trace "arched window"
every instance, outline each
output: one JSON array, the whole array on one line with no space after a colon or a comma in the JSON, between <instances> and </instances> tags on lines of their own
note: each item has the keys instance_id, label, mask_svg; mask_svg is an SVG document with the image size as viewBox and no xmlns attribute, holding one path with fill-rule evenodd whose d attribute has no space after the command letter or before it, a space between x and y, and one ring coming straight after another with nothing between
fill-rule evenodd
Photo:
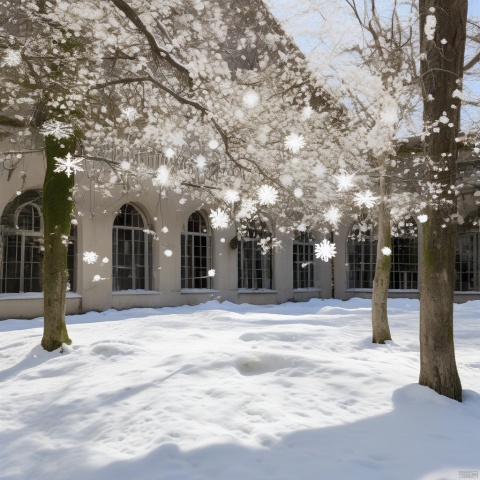
<instances>
[{"instance_id":1,"label":"arched window","mask_svg":"<svg viewBox=\"0 0 480 480\"><path fill-rule=\"evenodd\" d=\"M43 221L41 211L42 196L41 191L29 190L14 198L4 209L1 220L0 250L1 254L0 273L0 293L13 293L42 292L43 232ZM68 248L68 257L69 289L75 291L76 228L72 227Z\"/></svg>"},{"instance_id":2,"label":"arched window","mask_svg":"<svg viewBox=\"0 0 480 480\"><path fill-rule=\"evenodd\" d=\"M113 271L112 275L114 291L138 289L147 290L153 289L152 278L152 245L151 236L145 231L147 228L145 219L142 215L135 207L130 204L125 204L120 209L114 221L112 237L112 248L113 246L112 265Z\"/></svg>"},{"instance_id":3,"label":"arched window","mask_svg":"<svg viewBox=\"0 0 480 480\"><path fill-rule=\"evenodd\" d=\"M398 232L392 236L392 246L391 269L389 289L395 290L418 289L418 237L416 233L416 223L410 218L401 222ZM358 223L352 227L347 243L347 250L348 288L372 288L376 263L377 241L376 235L372 233L372 228Z\"/></svg>"},{"instance_id":4,"label":"arched window","mask_svg":"<svg viewBox=\"0 0 480 480\"><path fill-rule=\"evenodd\" d=\"M465 224L458 227L457 246L455 267L456 271L455 291L465 292L468 291L480 291L480 236L479 227L471 224L468 220Z\"/></svg>"},{"instance_id":5,"label":"arched window","mask_svg":"<svg viewBox=\"0 0 480 480\"><path fill-rule=\"evenodd\" d=\"M262 239L267 246L270 238L271 242L271 234L268 230L265 224L262 222L256 226L248 229L246 234L239 243L238 254L238 288L253 289L272 289L272 250L269 248L262 248Z\"/></svg>"},{"instance_id":6,"label":"arched window","mask_svg":"<svg viewBox=\"0 0 480 480\"><path fill-rule=\"evenodd\" d=\"M188 219L181 236L181 288L195 288L206 289L211 288L211 277L208 276L208 272L211 268L211 240L208 226L203 216L200 212L194 212Z\"/></svg>"},{"instance_id":7,"label":"arched window","mask_svg":"<svg viewBox=\"0 0 480 480\"><path fill-rule=\"evenodd\" d=\"M43 229L40 207L37 203L31 202L18 206L13 213L13 226L8 224L9 207L2 218L3 231L3 251L1 293L42 292L42 286Z\"/></svg>"},{"instance_id":8,"label":"arched window","mask_svg":"<svg viewBox=\"0 0 480 480\"><path fill-rule=\"evenodd\" d=\"M295 238L293 244L293 289L314 288L314 238L308 233L299 233Z\"/></svg>"}]
</instances>

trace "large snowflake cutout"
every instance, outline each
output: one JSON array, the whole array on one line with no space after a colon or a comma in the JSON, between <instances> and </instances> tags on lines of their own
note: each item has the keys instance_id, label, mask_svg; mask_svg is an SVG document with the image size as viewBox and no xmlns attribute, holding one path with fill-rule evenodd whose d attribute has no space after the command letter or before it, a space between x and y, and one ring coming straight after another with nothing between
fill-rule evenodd
<instances>
[{"instance_id":1,"label":"large snowflake cutout","mask_svg":"<svg viewBox=\"0 0 480 480\"><path fill-rule=\"evenodd\" d=\"M239 201L240 200L240 196L238 192L236 190L232 189L229 189L224 192L223 191L223 196L224 200L228 203L234 203Z\"/></svg>"},{"instance_id":2,"label":"large snowflake cutout","mask_svg":"<svg viewBox=\"0 0 480 480\"><path fill-rule=\"evenodd\" d=\"M331 206L324 214L324 219L330 223L331 224L335 226L337 225L341 217L341 214L337 206Z\"/></svg>"},{"instance_id":3,"label":"large snowflake cutout","mask_svg":"<svg viewBox=\"0 0 480 480\"><path fill-rule=\"evenodd\" d=\"M278 192L274 187L267 185L263 185L259 188L258 193L258 197L260 205L272 205L276 203L277 202Z\"/></svg>"},{"instance_id":4,"label":"large snowflake cutout","mask_svg":"<svg viewBox=\"0 0 480 480\"><path fill-rule=\"evenodd\" d=\"M216 229L223 229L228 228L229 224L229 218L227 214L222 209L218 208L217 210L212 210L210 214L211 223L213 228Z\"/></svg>"},{"instance_id":5,"label":"large snowflake cutout","mask_svg":"<svg viewBox=\"0 0 480 480\"><path fill-rule=\"evenodd\" d=\"M354 203L359 207L365 206L367 208L371 208L374 206L377 199L370 190L366 190L365 192L360 192L355 194L354 199Z\"/></svg>"},{"instance_id":6,"label":"large snowflake cutout","mask_svg":"<svg viewBox=\"0 0 480 480\"><path fill-rule=\"evenodd\" d=\"M293 153L298 153L306 144L306 142L303 136L295 133L292 133L286 137L284 142L285 148Z\"/></svg>"},{"instance_id":7,"label":"large snowflake cutout","mask_svg":"<svg viewBox=\"0 0 480 480\"><path fill-rule=\"evenodd\" d=\"M63 158L53 157L56 162L56 167L54 171L55 173L65 172L69 178L72 174L84 169L78 165L85 159L82 157L73 158L69 152L66 156L67 157Z\"/></svg>"},{"instance_id":8,"label":"large snowflake cutout","mask_svg":"<svg viewBox=\"0 0 480 480\"><path fill-rule=\"evenodd\" d=\"M353 185L353 179L355 175L355 173L351 174L348 174L344 172L343 172L339 175L335 175L334 177L337 181L337 190L340 191L346 191L350 189Z\"/></svg>"},{"instance_id":9,"label":"large snowflake cutout","mask_svg":"<svg viewBox=\"0 0 480 480\"><path fill-rule=\"evenodd\" d=\"M153 180L153 184L156 186L163 186L161 187L167 186L170 182L170 171L167 166L163 165L159 165L161 166L157 169L156 176Z\"/></svg>"},{"instance_id":10,"label":"large snowflake cutout","mask_svg":"<svg viewBox=\"0 0 480 480\"><path fill-rule=\"evenodd\" d=\"M328 261L336 255L336 246L332 243L325 239L319 244L315 244L315 252L316 258L320 258L322 260L326 262Z\"/></svg>"},{"instance_id":11,"label":"large snowflake cutout","mask_svg":"<svg viewBox=\"0 0 480 480\"><path fill-rule=\"evenodd\" d=\"M51 136L59 140L73 136L73 129L71 125L55 120L50 120L45 122L39 132L45 136Z\"/></svg>"}]
</instances>

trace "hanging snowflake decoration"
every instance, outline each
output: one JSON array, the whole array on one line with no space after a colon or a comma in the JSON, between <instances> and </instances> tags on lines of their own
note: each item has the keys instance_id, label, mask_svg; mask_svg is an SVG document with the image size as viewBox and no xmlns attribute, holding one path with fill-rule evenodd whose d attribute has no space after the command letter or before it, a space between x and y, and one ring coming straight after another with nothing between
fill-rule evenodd
<instances>
[{"instance_id":1,"label":"hanging snowflake decoration","mask_svg":"<svg viewBox=\"0 0 480 480\"><path fill-rule=\"evenodd\" d=\"M67 153L66 158L53 157L56 162L56 167L54 170L55 173L65 172L68 178L75 173L79 171L83 171L83 168L78 165L85 159L82 157L78 157L76 158L72 157L70 153Z\"/></svg>"},{"instance_id":2,"label":"hanging snowflake decoration","mask_svg":"<svg viewBox=\"0 0 480 480\"><path fill-rule=\"evenodd\" d=\"M164 255L168 257L171 257L173 254L172 250L168 249L167 248L164 252Z\"/></svg>"},{"instance_id":3,"label":"hanging snowflake decoration","mask_svg":"<svg viewBox=\"0 0 480 480\"><path fill-rule=\"evenodd\" d=\"M2 63L2 66L14 67L19 66L22 60L20 51L14 50L9 48L7 49L6 49Z\"/></svg>"},{"instance_id":4,"label":"hanging snowflake decoration","mask_svg":"<svg viewBox=\"0 0 480 480\"><path fill-rule=\"evenodd\" d=\"M153 184L156 186L166 186L169 184L170 180L170 173L169 168L164 165L162 165L157 169L156 176L153 180Z\"/></svg>"},{"instance_id":5,"label":"hanging snowflake decoration","mask_svg":"<svg viewBox=\"0 0 480 480\"><path fill-rule=\"evenodd\" d=\"M96 263L99 257L97 253L92 251L86 251L84 252L83 253L83 261L88 264L92 264Z\"/></svg>"},{"instance_id":6,"label":"hanging snowflake decoration","mask_svg":"<svg viewBox=\"0 0 480 480\"><path fill-rule=\"evenodd\" d=\"M215 229L223 229L228 228L229 224L229 219L228 215L221 209L219 208L216 210L211 210L210 216L212 227Z\"/></svg>"},{"instance_id":7,"label":"hanging snowflake decoration","mask_svg":"<svg viewBox=\"0 0 480 480\"><path fill-rule=\"evenodd\" d=\"M320 258L323 261L327 262L336 255L336 246L332 243L325 239L319 244L315 244L315 252L316 258Z\"/></svg>"},{"instance_id":8,"label":"hanging snowflake decoration","mask_svg":"<svg viewBox=\"0 0 480 480\"><path fill-rule=\"evenodd\" d=\"M254 107L259 104L260 98L257 92L253 90L247 90L244 94L242 99L244 104L247 108L254 108Z\"/></svg>"},{"instance_id":9,"label":"hanging snowflake decoration","mask_svg":"<svg viewBox=\"0 0 480 480\"><path fill-rule=\"evenodd\" d=\"M73 129L71 125L55 120L50 120L45 122L40 130L40 133L45 136L51 136L58 140L71 137L73 134Z\"/></svg>"},{"instance_id":10,"label":"hanging snowflake decoration","mask_svg":"<svg viewBox=\"0 0 480 480\"><path fill-rule=\"evenodd\" d=\"M224 200L228 203L234 203L240 200L240 196L238 192L237 191L232 189L227 189L223 194L223 196Z\"/></svg>"},{"instance_id":11,"label":"hanging snowflake decoration","mask_svg":"<svg viewBox=\"0 0 480 480\"><path fill-rule=\"evenodd\" d=\"M334 226L336 226L340 220L341 216L339 209L335 206L331 206L324 214L324 219L328 222Z\"/></svg>"},{"instance_id":12,"label":"hanging snowflake decoration","mask_svg":"<svg viewBox=\"0 0 480 480\"><path fill-rule=\"evenodd\" d=\"M340 191L346 191L350 189L353 185L353 179L356 173L352 174L348 174L344 172L343 172L339 175L335 175L334 177L337 181L337 190Z\"/></svg>"},{"instance_id":13,"label":"hanging snowflake decoration","mask_svg":"<svg viewBox=\"0 0 480 480\"><path fill-rule=\"evenodd\" d=\"M208 277L213 277L217 274L216 273L215 269L211 269L209 270L208 271Z\"/></svg>"},{"instance_id":14,"label":"hanging snowflake decoration","mask_svg":"<svg viewBox=\"0 0 480 480\"><path fill-rule=\"evenodd\" d=\"M263 185L259 188L258 193L258 197L260 205L272 205L276 203L278 195L278 191L275 188L268 185Z\"/></svg>"},{"instance_id":15,"label":"hanging snowflake decoration","mask_svg":"<svg viewBox=\"0 0 480 480\"><path fill-rule=\"evenodd\" d=\"M356 206L360 207L364 206L367 208L371 208L374 206L377 199L370 190L366 190L364 193L360 192L355 194L354 198L354 202Z\"/></svg>"},{"instance_id":16,"label":"hanging snowflake decoration","mask_svg":"<svg viewBox=\"0 0 480 480\"><path fill-rule=\"evenodd\" d=\"M303 136L295 133L292 133L286 137L284 142L285 148L293 153L298 153L306 144L306 142Z\"/></svg>"}]
</instances>

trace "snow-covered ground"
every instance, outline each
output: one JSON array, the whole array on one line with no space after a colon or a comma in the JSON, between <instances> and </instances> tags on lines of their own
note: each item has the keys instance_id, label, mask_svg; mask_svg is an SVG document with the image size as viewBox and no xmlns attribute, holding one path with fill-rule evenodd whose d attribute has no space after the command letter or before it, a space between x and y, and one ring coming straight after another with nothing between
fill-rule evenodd
<instances>
[{"instance_id":1,"label":"snow-covered ground","mask_svg":"<svg viewBox=\"0 0 480 480\"><path fill-rule=\"evenodd\" d=\"M370 480L457 479L480 472L480 301L455 306L457 360L464 390L464 403L457 403L416 384L419 368L418 327L418 302L413 300L391 300L389 312L394 341L380 347L370 344L370 301L356 299L347 302L314 300L307 303L261 306L211 302L195 307L111 311L68 317L69 331L74 343L63 352L46 353L38 346L41 336L42 320L0 322L1 393L0 398L0 478L12 480L285 480L360 479Z\"/></svg>"}]
</instances>

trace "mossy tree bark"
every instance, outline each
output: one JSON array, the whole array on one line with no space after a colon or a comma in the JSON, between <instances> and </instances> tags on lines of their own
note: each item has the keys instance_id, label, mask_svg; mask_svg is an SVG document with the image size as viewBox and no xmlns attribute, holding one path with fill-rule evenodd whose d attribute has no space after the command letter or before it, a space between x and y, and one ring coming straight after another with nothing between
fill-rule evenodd
<instances>
[{"instance_id":1,"label":"mossy tree bark","mask_svg":"<svg viewBox=\"0 0 480 480\"><path fill-rule=\"evenodd\" d=\"M372 343L384 344L386 340L392 340L388 321L387 306L391 266L391 256L383 254L381 250L385 247L392 248L391 235L391 218L390 209L385 200L386 192L386 181L384 173L380 180L380 193L378 219L378 237L376 257L376 264L372 295Z\"/></svg>"},{"instance_id":2,"label":"mossy tree bark","mask_svg":"<svg viewBox=\"0 0 480 480\"><path fill-rule=\"evenodd\" d=\"M68 277L67 262L68 241L71 225L71 214L73 209L72 190L74 183L73 174L69 177L64 173L55 173L55 157L64 158L66 154L75 152L75 141L74 137L59 140L49 135L45 139L45 146L47 165L43 188L44 247L43 276L44 302L44 330L41 345L47 352L60 348L64 343L70 345L71 341L68 335L65 318L66 294Z\"/></svg>"},{"instance_id":3,"label":"mossy tree bark","mask_svg":"<svg viewBox=\"0 0 480 480\"><path fill-rule=\"evenodd\" d=\"M461 401L462 390L455 359L453 328L453 302L455 271L454 265L456 248L456 223L453 219L456 212L456 197L451 186L455 184L456 178L457 145L455 139L458 135L460 122L460 98L454 92L461 89L466 35L467 0L420 0L421 72L424 102L423 124L432 131L424 139L424 152L431 167L427 173L427 181L439 186L442 190L440 201L424 210L429 219L423 226L421 291L420 308L420 370L419 383L433 389L440 394ZM429 15L435 15L436 23L433 39L429 39L425 27ZM443 116L448 116L448 125L438 121Z\"/></svg>"}]
</instances>

